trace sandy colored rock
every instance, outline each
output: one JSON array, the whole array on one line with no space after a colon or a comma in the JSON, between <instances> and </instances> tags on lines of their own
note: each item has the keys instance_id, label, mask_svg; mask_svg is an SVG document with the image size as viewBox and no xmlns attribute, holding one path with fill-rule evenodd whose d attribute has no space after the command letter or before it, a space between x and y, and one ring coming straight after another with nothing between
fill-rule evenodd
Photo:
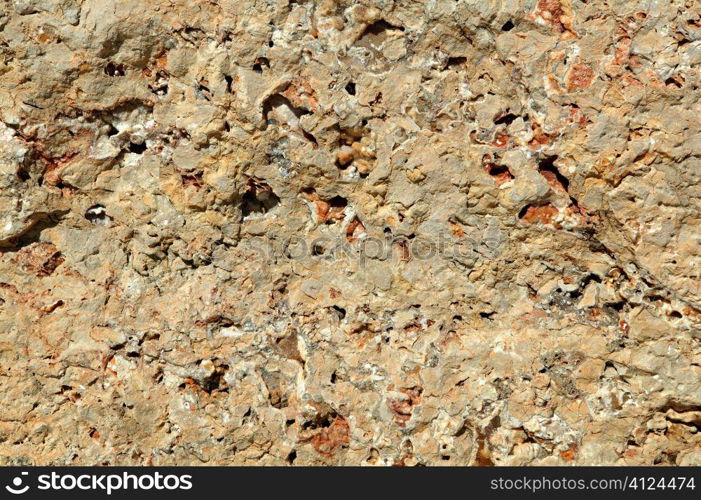
<instances>
[{"instance_id":1,"label":"sandy colored rock","mask_svg":"<svg viewBox=\"0 0 701 500\"><path fill-rule=\"evenodd\" d=\"M484 0L251 2L16 0L0 7L0 422L0 462L4 465L652 465L701 465L699 425L701 412L701 152L700 103L701 13L697 1L582 2L566 0Z\"/></svg>"}]
</instances>

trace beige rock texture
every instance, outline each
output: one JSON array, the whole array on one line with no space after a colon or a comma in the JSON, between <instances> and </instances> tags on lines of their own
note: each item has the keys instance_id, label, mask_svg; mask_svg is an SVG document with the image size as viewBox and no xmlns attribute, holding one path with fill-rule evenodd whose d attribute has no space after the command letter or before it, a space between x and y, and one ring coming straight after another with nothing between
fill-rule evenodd
<instances>
[{"instance_id":1,"label":"beige rock texture","mask_svg":"<svg viewBox=\"0 0 701 500\"><path fill-rule=\"evenodd\" d=\"M373 0L148 0L5 0L0 3L0 463L4 465L701 465L701 124L701 4L696 0Z\"/></svg>"}]
</instances>

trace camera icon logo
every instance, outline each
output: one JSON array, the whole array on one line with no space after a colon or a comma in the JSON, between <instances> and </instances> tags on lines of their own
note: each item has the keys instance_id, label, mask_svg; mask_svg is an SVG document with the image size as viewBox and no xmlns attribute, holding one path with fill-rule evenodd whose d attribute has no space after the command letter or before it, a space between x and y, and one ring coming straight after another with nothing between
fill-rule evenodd
<instances>
[{"instance_id":1,"label":"camera icon logo","mask_svg":"<svg viewBox=\"0 0 701 500\"><path fill-rule=\"evenodd\" d=\"M13 494L19 495L25 493L30 489L28 485L22 487L23 481L23 477L18 476L12 479L12 485L14 486L6 485L5 487L7 491ZM21 476L27 476L29 472L21 472Z\"/></svg>"}]
</instances>

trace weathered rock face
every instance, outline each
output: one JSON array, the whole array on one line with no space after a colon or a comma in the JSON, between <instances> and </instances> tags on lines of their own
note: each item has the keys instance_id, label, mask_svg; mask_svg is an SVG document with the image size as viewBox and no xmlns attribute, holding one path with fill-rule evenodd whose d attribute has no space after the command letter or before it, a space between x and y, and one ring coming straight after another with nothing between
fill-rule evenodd
<instances>
[{"instance_id":1,"label":"weathered rock face","mask_svg":"<svg viewBox=\"0 0 701 500\"><path fill-rule=\"evenodd\" d=\"M4 464L361 464L388 465L701 464L701 371L700 100L701 14L696 0L615 2L563 0L288 1L5 0L0 11L0 461Z\"/></svg>"}]
</instances>

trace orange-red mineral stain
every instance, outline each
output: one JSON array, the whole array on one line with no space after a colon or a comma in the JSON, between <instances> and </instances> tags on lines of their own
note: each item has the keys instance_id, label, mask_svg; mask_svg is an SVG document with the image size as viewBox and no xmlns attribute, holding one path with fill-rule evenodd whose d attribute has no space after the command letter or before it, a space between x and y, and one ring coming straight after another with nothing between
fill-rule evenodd
<instances>
[{"instance_id":1,"label":"orange-red mineral stain","mask_svg":"<svg viewBox=\"0 0 701 500\"><path fill-rule=\"evenodd\" d=\"M337 448L344 444L348 444L350 440L350 428L348 422L340 415L335 417L330 426L319 431L312 439L312 445L317 452L326 456L331 456Z\"/></svg>"},{"instance_id":2,"label":"orange-red mineral stain","mask_svg":"<svg viewBox=\"0 0 701 500\"><path fill-rule=\"evenodd\" d=\"M594 78L594 74L592 69L589 65L580 62L575 64L571 69L567 77L567 83L568 89L573 90L588 87L592 82Z\"/></svg>"},{"instance_id":3,"label":"orange-red mineral stain","mask_svg":"<svg viewBox=\"0 0 701 500\"><path fill-rule=\"evenodd\" d=\"M514 179L513 175L508 167L504 165L497 165L492 162L489 158L484 158L484 167L487 174L494 178L496 185L499 186Z\"/></svg>"},{"instance_id":4,"label":"orange-red mineral stain","mask_svg":"<svg viewBox=\"0 0 701 500\"><path fill-rule=\"evenodd\" d=\"M406 395L406 399L387 399L387 407L393 412L395 423L401 427L404 427L407 421L410 420L414 406L418 405L420 403L423 390L421 387L413 387L409 388L403 388L398 391Z\"/></svg>"},{"instance_id":5,"label":"orange-red mineral stain","mask_svg":"<svg viewBox=\"0 0 701 500\"><path fill-rule=\"evenodd\" d=\"M316 93L308 83L300 79L295 79L282 94L286 98L288 99L293 106L306 109L314 113L318 106L318 100L316 96Z\"/></svg>"},{"instance_id":6,"label":"orange-red mineral stain","mask_svg":"<svg viewBox=\"0 0 701 500\"><path fill-rule=\"evenodd\" d=\"M560 0L539 0L535 10L531 16L535 18L540 18L551 26L555 30L559 33L568 33L572 36L572 30L571 21L562 6Z\"/></svg>"},{"instance_id":7,"label":"orange-red mineral stain","mask_svg":"<svg viewBox=\"0 0 701 500\"><path fill-rule=\"evenodd\" d=\"M346 229L346 237L348 241L352 243L361 237L365 232L365 228L361 221L356 217L349 223Z\"/></svg>"},{"instance_id":8,"label":"orange-red mineral stain","mask_svg":"<svg viewBox=\"0 0 701 500\"><path fill-rule=\"evenodd\" d=\"M544 205L530 205L524 210L520 216L521 221L528 224L535 223L548 224L552 224L554 219L557 215L558 211L556 207L549 203Z\"/></svg>"}]
</instances>

